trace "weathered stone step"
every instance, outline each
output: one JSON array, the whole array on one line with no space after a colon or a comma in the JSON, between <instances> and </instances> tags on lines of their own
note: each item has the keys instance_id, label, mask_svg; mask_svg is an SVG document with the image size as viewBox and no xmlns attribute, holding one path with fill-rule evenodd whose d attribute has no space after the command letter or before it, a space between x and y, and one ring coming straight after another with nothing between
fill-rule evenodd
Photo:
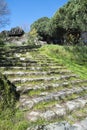
<instances>
[{"instance_id":1,"label":"weathered stone step","mask_svg":"<svg viewBox=\"0 0 87 130\"><path fill-rule=\"evenodd\" d=\"M20 78L11 79L9 80L13 83L21 83L30 82L37 81L35 82L44 81L48 81L55 80L55 82L58 80L67 79L74 78L72 77L77 78L78 76L74 74L69 74L71 75L66 75L62 76L64 75L60 76L56 77L57 76L53 77L55 76L46 77L34 78L24 78L20 77Z\"/></svg>"},{"instance_id":2,"label":"weathered stone step","mask_svg":"<svg viewBox=\"0 0 87 130\"><path fill-rule=\"evenodd\" d=\"M63 66L63 65L53 62L39 62L35 60L30 59L22 57L18 58L13 58L1 59L0 62L1 60L0 65L0 66L4 66L7 65L8 66L13 65L17 66L16 65L20 66L18 65L22 66L26 65L25 66L31 65L36 66L34 65L36 64L38 66L50 66L48 67L52 66L56 67L54 66ZM31 63L36 63L34 64L33 64Z\"/></svg>"},{"instance_id":3,"label":"weathered stone step","mask_svg":"<svg viewBox=\"0 0 87 130\"><path fill-rule=\"evenodd\" d=\"M79 80L81 79L77 80L71 81L71 84L74 84L72 85L76 84L87 83L87 80Z\"/></svg>"},{"instance_id":4,"label":"weathered stone step","mask_svg":"<svg viewBox=\"0 0 87 130\"><path fill-rule=\"evenodd\" d=\"M37 97L32 97L32 98L26 95L22 95L20 98L20 107L24 108L25 110L25 108L30 109L34 107L34 105L38 104L42 102L45 102L54 101L52 100L57 101L62 101L62 102L66 101L66 96L69 101L70 95L72 100L72 96L74 94L78 95L75 97L73 97L74 99L78 97L81 97L81 93L84 93L82 92L86 93L87 96L87 87L81 87L83 88L78 88L68 89L62 90L58 92L53 92L47 93L49 92L43 94L45 95L41 96L41 95ZM85 94L84 95L85 97Z\"/></svg>"},{"instance_id":5,"label":"weathered stone step","mask_svg":"<svg viewBox=\"0 0 87 130\"><path fill-rule=\"evenodd\" d=\"M28 93L32 92L36 94L38 90L40 92L41 90L42 93L48 91L57 91L58 89L58 91L66 88L70 88L77 87L78 88L80 84L80 87L87 86L87 81L85 80L80 80L82 81L76 80L78 81L69 81L65 82L65 81L61 83L56 83L58 82L54 83L50 83L46 84L47 83L43 84L37 84L39 85L33 84L35 85L29 84L24 84L26 85L22 84L24 85L21 84L21 86L17 86L17 91L18 91L22 94L28 94L26 93L30 94Z\"/></svg>"},{"instance_id":6,"label":"weathered stone step","mask_svg":"<svg viewBox=\"0 0 87 130\"><path fill-rule=\"evenodd\" d=\"M58 120L60 121L57 120L53 123L52 121L47 123L47 121L45 121L45 124L37 125L36 123L36 126L31 126L28 128L26 129L29 130L87 130L87 117L83 115L83 116L80 117L83 119L77 119L75 122L75 119L73 124L71 124L69 119L69 121L66 121L66 118L65 120L63 119L62 121ZM83 114L81 112L80 110L80 114ZM37 112L33 112L33 114L35 113ZM83 109L86 110L86 108ZM85 111L84 115L86 113Z\"/></svg>"},{"instance_id":7,"label":"weathered stone step","mask_svg":"<svg viewBox=\"0 0 87 130\"><path fill-rule=\"evenodd\" d=\"M58 69L65 69L67 70L67 68L63 66L54 66L56 65L52 66L47 66L46 64L46 66L35 63L33 61L30 63L19 63L21 62L15 63L5 64L5 63L0 65L2 66L0 68L5 70L7 69L10 70L10 69L14 70L12 69L17 70L15 69L20 70L23 68L23 70L30 70L28 69L33 70L37 70L35 71L40 70L42 71L43 69L43 71L47 70L45 71L49 70L47 71L51 70L49 71L53 70L51 71L55 70L54 71ZM6 67L6 65L7 65L7 66ZM12 65L12 66L11 67L11 65ZM60 70L60 71L61 71L62 70Z\"/></svg>"},{"instance_id":8,"label":"weathered stone step","mask_svg":"<svg viewBox=\"0 0 87 130\"><path fill-rule=\"evenodd\" d=\"M41 118L42 119L49 120L53 120L51 119L62 117L68 114L70 114L70 112L72 112L76 110L76 109L80 109L85 107L87 104L87 96L86 96L82 98L78 98L74 100L65 102L64 104L57 104L59 103L56 104L52 107L50 107L50 110L46 110L42 111L38 110L34 110L26 113L28 114L26 115L28 119L28 120L32 121L36 121L36 120Z\"/></svg>"},{"instance_id":9,"label":"weathered stone step","mask_svg":"<svg viewBox=\"0 0 87 130\"><path fill-rule=\"evenodd\" d=\"M47 62L43 63L39 63L39 65L44 66L49 66L49 67L51 66L56 67L54 66L59 66L63 67L64 66L60 64L53 62L55 63L51 62Z\"/></svg>"},{"instance_id":10,"label":"weathered stone step","mask_svg":"<svg viewBox=\"0 0 87 130\"><path fill-rule=\"evenodd\" d=\"M58 69L66 69L66 67L64 66L42 66L37 64L37 65L33 63L28 66L27 67L25 63L21 66L14 66L16 65L12 66L5 66L7 65L3 66L0 67L3 71L8 70L12 70L16 71L17 69L17 71L22 70L27 70L38 71L36 70L41 71L49 70L47 71L51 70L54 71ZM14 64L14 63L13 62L13 64Z\"/></svg>"},{"instance_id":11,"label":"weathered stone step","mask_svg":"<svg viewBox=\"0 0 87 130\"><path fill-rule=\"evenodd\" d=\"M18 79L22 77L23 78L33 78L31 79L36 78L42 78L40 77L44 78L45 77L50 78L50 76L53 77L51 76L58 77L64 75L62 76L67 75L73 74L69 71L64 71L66 70L62 71L51 71L45 72L47 71L39 72L27 72L29 71L25 72L19 72L18 74L18 71L16 75L16 73L11 73L13 74L9 73L5 74L7 73L2 73L6 75L9 80L17 78L15 79L19 78Z\"/></svg>"},{"instance_id":12,"label":"weathered stone step","mask_svg":"<svg viewBox=\"0 0 87 130\"><path fill-rule=\"evenodd\" d=\"M13 47L9 46L11 47L7 49L7 48L0 47L0 52L5 53L5 52L12 53L10 52L14 53L13 52L19 53L17 52L25 52L25 53L29 51L30 52L34 51L35 52L39 50L37 49L41 47L39 45L37 46L15 46Z\"/></svg>"},{"instance_id":13,"label":"weathered stone step","mask_svg":"<svg viewBox=\"0 0 87 130\"><path fill-rule=\"evenodd\" d=\"M28 63L38 63L34 60L30 59L25 58L27 59L20 57L22 58L12 58L0 59L1 64L2 63L7 62L9 65L9 63L18 62L23 63L21 62Z\"/></svg>"},{"instance_id":14,"label":"weathered stone step","mask_svg":"<svg viewBox=\"0 0 87 130\"><path fill-rule=\"evenodd\" d=\"M32 72L27 70L28 71L16 71L18 72L10 71L4 71L3 74L9 76L17 76L30 75L47 75L56 74L60 74L71 73L71 71L64 69L65 70L61 69L63 70L59 70L53 71L51 70L47 72L48 71L36 71Z\"/></svg>"},{"instance_id":15,"label":"weathered stone step","mask_svg":"<svg viewBox=\"0 0 87 130\"><path fill-rule=\"evenodd\" d=\"M41 81L36 82L38 81L31 81L33 82L28 81L21 83L16 83L14 84L18 87L22 87L20 88L25 87L30 87L30 89L32 85L32 88L38 86L38 87L43 86L42 88L45 86L50 86L48 89L52 89L51 88L51 84L55 84L58 85L56 84L61 84L65 83L66 87L67 85L68 84L64 82L66 82L71 81L76 79L76 78L75 77L71 77L71 78L64 79L64 78L60 80L55 80ZM77 79L77 81L78 79L77 77ZM71 83L70 85L72 85ZM78 85L78 84L77 83L77 85ZM54 85L54 86L55 86L56 85Z\"/></svg>"},{"instance_id":16,"label":"weathered stone step","mask_svg":"<svg viewBox=\"0 0 87 130\"><path fill-rule=\"evenodd\" d=\"M55 61L52 59L48 58L44 57L46 58L37 58L39 59L34 58L34 60L40 63L49 63L60 64L61 66L64 65L57 62L59 61Z\"/></svg>"},{"instance_id":17,"label":"weathered stone step","mask_svg":"<svg viewBox=\"0 0 87 130\"><path fill-rule=\"evenodd\" d=\"M85 80L76 80L72 81L68 82L70 81L66 81L58 83L59 82L53 83L49 83L45 84L47 83L44 84L44 83L36 85L37 84L32 85L34 84L24 84L22 85L21 83L21 86L17 86L18 91L22 92L23 93L27 93L28 91L35 90L35 91L41 89L39 90L43 90L47 89L48 91L48 89L57 88L63 86L61 87L66 87L70 86L68 87L75 85L75 86L81 84L82 87L83 83L85 85L87 85L87 81ZM78 81L79 81L79 82L78 83Z\"/></svg>"},{"instance_id":18,"label":"weathered stone step","mask_svg":"<svg viewBox=\"0 0 87 130\"><path fill-rule=\"evenodd\" d=\"M10 66L23 66L21 67L26 66L36 66L37 64L37 66L39 65L35 62L37 61L31 61L31 60L24 62L21 60L22 61L18 60L14 61L15 60L11 60L7 61L2 61L0 62L0 66L7 66L5 67Z\"/></svg>"}]
</instances>

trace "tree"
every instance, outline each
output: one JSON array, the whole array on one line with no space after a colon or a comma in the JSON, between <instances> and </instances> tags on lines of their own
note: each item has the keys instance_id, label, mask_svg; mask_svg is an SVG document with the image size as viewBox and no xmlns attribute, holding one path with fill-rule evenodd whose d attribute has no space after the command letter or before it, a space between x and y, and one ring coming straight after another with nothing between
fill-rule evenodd
<instances>
[{"instance_id":1,"label":"tree","mask_svg":"<svg viewBox=\"0 0 87 130\"><path fill-rule=\"evenodd\" d=\"M8 19L9 11L7 4L5 0L0 0L0 28L6 26L9 22L9 17Z\"/></svg>"},{"instance_id":2,"label":"tree","mask_svg":"<svg viewBox=\"0 0 87 130\"><path fill-rule=\"evenodd\" d=\"M69 0L67 4L66 4L58 10L57 11L53 17L55 21L56 19L57 26L58 24L63 26L66 30L69 29L74 29L72 28L78 29L82 31L87 31L87 0Z\"/></svg>"},{"instance_id":3,"label":"tree","mask_svg":"<svg viewBox=\"0 0 87 130\"><path fill-rule=\"evenodd\" d=\"M31 32L34 28L38 34L42 39L42 40L46 40L47 38L47 23L48 23L50 19L47 17L43 17L41 18L36 21L31 25L30 30Z\"/></svg>"},{"instance_id":4,"label":"tree","mask_svg":"<svg viewBox=\"0 0 87 130\"><path fill-rule=\"evenodd\" d=\"M58 36L58 32L59 28L60 27L64 28L66 31L65 39L66 37L65 41L67 41L66 38L67 39L69 39L70 43L73 42L71 43L77 44L79 41L80 36L81 32L86 31L87 31L87 0L69 0L67 4L64 5L64 6L57 10L57 11L54 15L51 20L51 30L53 31L50 31L51 35L53 35Z\"/></svg>"},{"instance_id":5,"label":"tree","mask_svg":"<svg viewBox=\"0 0 87 130\"><path fill-rule=\"evenodd\" d=\"M55 18L51 18L51 19L47 25L48 32L49 40L54 43L55 43L59 44L57 43L62 44L63 38L65 33L65 29L56 22L57 21L53 19Z\"/></svg>"}]
</instances>

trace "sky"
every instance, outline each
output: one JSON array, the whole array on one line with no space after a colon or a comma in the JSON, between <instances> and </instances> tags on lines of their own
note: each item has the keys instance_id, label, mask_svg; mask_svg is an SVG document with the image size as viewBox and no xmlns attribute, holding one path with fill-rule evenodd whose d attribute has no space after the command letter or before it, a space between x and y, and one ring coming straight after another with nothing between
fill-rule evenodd
<instances>
[{"instance_id":1,"label":"sky","mask_svg":"<svg viewBox=\"0 0 87 130\"><path fill-rule=\"evenodd\" d=\"M10 8L10 14L9 16L10 22L9 26L8 26L4 28L1 29L4 30L9 30L14 27L19 26L26 30L27 32L28 30L29 29L31 24L38 19L42 17L46 17L45 16L50 18L54 15L56 11L66 3L69 1L67 0L6 0L6 1L8 5L9 10Z\"/></svg>"}]
</instances>

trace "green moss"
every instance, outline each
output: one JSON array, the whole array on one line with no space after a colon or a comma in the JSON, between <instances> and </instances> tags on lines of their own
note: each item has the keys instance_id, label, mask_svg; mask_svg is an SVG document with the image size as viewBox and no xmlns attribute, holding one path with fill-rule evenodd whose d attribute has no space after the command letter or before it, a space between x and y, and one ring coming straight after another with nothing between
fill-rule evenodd
<instances>
[{"instance_id":1,"label":"green moss","mask_svg":"<svg viewBox=\"0 0 87 130\"><path fill-rule=\"evenodd\" d=\"M58 101L52 100L51 101L45 102L45 101L35 105L34 108L36 110L44 110L49 107L51 107L58 103Z\"/></svg>"},{"instance_id":2,"label":"green moss","mask_svg":"<svg viewBox=\"0 0 87 130\"><path fill-rule=\"evenodd\" d=\"M27 94L30 96L35 96L40 95L41 91L42 90L38 90L34 91L36 90L32 90Z\"/></svg>"}]
</instances>

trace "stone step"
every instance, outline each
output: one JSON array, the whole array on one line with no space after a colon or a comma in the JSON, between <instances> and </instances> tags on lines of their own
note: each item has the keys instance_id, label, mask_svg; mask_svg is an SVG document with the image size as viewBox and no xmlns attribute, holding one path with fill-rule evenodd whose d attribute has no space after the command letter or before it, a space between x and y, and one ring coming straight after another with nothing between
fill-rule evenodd
<instances>
[{"instance_id":1,"label":"stone step","mask_svg":"<svg viewBox=\"0 0 87 130\"><path fill-rule=\"evenodd\" d=\"M53 60L53 59L39 53L38 49L33 49L28 46L22 46L20 47L12 47L9 49L1 49L0 47L0 55L1 53L0 60L0 69L3 74L7 76L10 81L17 87L17 91L20 92L20 99L18 105L20 106L18 106L24 113L29 121L34 121L40 119L49 121L50 120L58 118L70 114L76 110L82 109L82 111L87 104L87 80L80 80L78 76L74 74L70 71L69 72L65 66L66 65L61 64L56 61ZM46 103L47 105L44 104Z\"/></svg>"},{"instance_id":2,"label":"stone step","mask_svg":"<svg viewBox=\"0 0 87 130\"><path fill-rule=\"evenodd\" d=\"M52 76L56 77L54 76L58 77L64 75L62 76L67 75L69 75L74 74L69 71L64 71L66 70L62 71L63 70L59 71L51 71L45 72L47 71L39 72L31 72L33 71L29 72L28 71L24 72L17 72L17 74L13 72L14 73L6 73L8 74L4 73L2 73L6 75L9 80L17 78L15 79L19 78L17 79L22 78L33 78L31 79L36 78L42 78L40 77L44 78L45 77L50 78L50 75L52 78Z\"/></svg>"},{"instance_id":3,"label":"stone step","mask_svg":"<svg viewBox=\"0 0 87 130\"><path fill-rule=\"evenodd\" d=\"M27 93L28 91L35 90L35 91L41 89L39 90L44 90L48 89L46 90L50 89L55 88L55 89L61 87L68 87L69 86L70 87L74 85L77 86L75 85L79 85L78 82L74 82L74 84L71 82L66 81L68 82L63 81L65 82L56 83L58 82L54 83L52 83L48 84L50 83L44 84L44 83L36 85L34 84L35 85L29 84L24 84L22 85L21 83L21 86L17 86L17 90L23 93ZM84 79L83 82L81 80L81 85L84 85L82 84L87 85L87 81L86 83ZM79 83L80 83L80 82L79 81Z\"/></svg>"},{"instance_id":4,"label":"stone step","mask_svg":"<svg viewBox=\"0 0 87 130\"><path fill-rule=\"evenodd\" d=\"M3 71L8 70L12 70L16 71L17 69L17 71L22 70L29 70L38 71L36 70L41 71L46 71L44 70L48 71L50 70L54 71L58 69L66 69L66 67L64 66L42 66L34 63L30 64L27 66L26 67L26 63L22 63L22 66L21 64L17 65L16 66L14 62L11 66L11 63L10 66L6 66L6 64L5 64L1 66L0 67Z\"/></svg>"},{"instance_id":5,"label":"stone step","mask_svg":"<svg viewBox=\"0 0 87 130\"><path fill-rule=\"evenodd\" d=\"M30 75L47 75L56 74L60 74L71 73L71 71L64 69L65 70L61 69L63 70L59 70L53 71L51 70L47 72L48 71L37 71L31 72L27 70L28 71L16 71L18 72L10 71L4 71L3 74L7 76L17 76Z\"/></svg>"},{"instance_id":6,"label":"stone step","mask_svg":"<svg viewBox=\"0 0 87 130\"><path fill-rule=\"evenodd\" d=\"M75 110L84 108L87 104L87 96L84 97L75 99L75 100L65 102L64 104L56 104L52 107L49 108L51 109L42 111L38 110L33 110L29 112L28 111L26 115L29 121L35 121L41 118L42 119L44 119L48 121L56 118L57 120L57 118L66 116L66 115L71 113L69 112L74 112Z\"/></svg>"},{"instance_id":7,"label":"stone step","mask_svg":"<svg viewBox=\"0 0 87 130\"><path fill-rule=\"evenodd\" d=\"M87 117L85 116L86 117L82 116L82 118L81 116L82 120L78 119L80 120L77 119L76 122L74 120L74 124L69 123L69 120L68 122L65 120L64 120L60 122L60 120L58 123L58 120L53 123L54 122L52 122L47 123L46 121L44 125L40 125L32 126L26 129L29 130L87 130ZM33 112L33 114L35 113L37 112Z\"/></svg>"},{"instance_id":8,"label":"stone step","mask_svg":"<svg viewBox=\"0 0 87 130\"><path fill-rule=\"evenodd\" d=\"M18 53L19 52L24 52L31 51L29 52L34 51L35 52L39 50L37 49L41 47L39 45L37 46L15 46L11 47L11 46L8 48L0 47L0 52L10 52L8 53L14 52Z\"/></svg>"},{"instance_id":9,"label":"stone step","mask_svg":"<svg viewBox=\"0 0 87 130\"><path fill-rule=\"evenodd\" d=\"M60 70L65 69L67 68L64 66L52 66L48 67L46 66L42 66L42 67L38 65L36 66L37 65L33 66L8 66L4 67L6 66L1 66L0 69L4 71L10 70L8 71L12 70L13 71L25 70L38 71L45 71L45 70L49 71L53 70L51 71L57 71L55 70L62 69ZM24 65L26 65L25 63Z\"/></svg>"},{"instance_id":10,"label":"stone step","mask_svg":"<svg viewBox=\"0 0 87 130\"><path fill-rule=\"evenodd\" d=\"M56 67L54 66L64 66L54 62L39 62L35 60L29 59L31 60L27 59L26 59L23 57L20 58L14 58L10 59L10 58L0 60L0 66L5 66L5 65L9 66L13 65L18 66L16 65L20 66L18 65L22 66L26 65L25 66L31 65L36 66L34 65L41 66L50 66L48 67L52 66ZM36 63L34 64L31 63Z\"/></svg>"},{"instance_id":11,"label":"stone step","mask_svg":"<svg viewBox=\"0 0 87 130\"><path fill-rule=\"evenodd\" d=\"M15 69L19 67L19 68L22 67L26 67L27 69L31 67L36 67L34 68L39 67L43 68L41 67L46 68L66 68L66 67L58 65L53 64L55 65L49 64L50 65L46 64L39 64L35 61L31 60L25 62L21 61L17 60L19 61L16 60L15 62L13 61L8 61L2 62L1 60L0 65L0 67L5 68L3 67L7 68L11 69L10 68L14 69L15 67Z\"/></svg>"},{"instance_id":12,"label":"stone step","mask_svg":"<svg viewBox=\"0 0 87 130\"><path fill-rule=\"evenodd\" d=\"M23 57L19 58L12 58L0 59L1 64L2 63L7 62L8 64L11 63L18 62L23 63L21 62L28 63L37 63L35 60L29 59L26 58L26 59Z\"/></svg>"},{"instance_id":13,"label":"stone step","mask_svg":"<svg viewBox=\"0 0 87 130\"><path fill-rule=\"evenodd\" d=\"M30 109L34 107L34 105L38 104L42 102L45 102L54 101L52 100L57 101L63 101L63 103L65 99L66 101L66 97L69 98L67 97L71 98L68 96L72 96L73 94L77 94L77 97L72 97L75 98L76 98L80 96L80 93L84 93L82 92L86 93L87 96L87 86L85 87L79 88L65 89L58 92L51 92L50 93L48 92L43 94L45 95L41 96L41 95L37 97L30 97L26 95L21 95L20 100L20 107L24 108L25 110L25 108Z\"/></svg>"},{"instance_id":14,"label":"stone step","mask_svg":"<svg viewBox=\"0 0 87 130\"><path fill-rule=\"evenodd\" d=\"M8 80L12 81L11 82L15 84L16 83L21 83L32 82L36 81L35 82L43 81L47 81L45 82L55 80L55 82L59 80L65 79L69 79L74 77L75 78L79 77L78 76L74 74L69 74L71 75L66 75L62 76L64 75L60 76L56 77L57 76L53 77L55 76L46 77L34 78L25 78L19 77L21 78L16 78L12 79L14 78Z\"/></svg>"},{"instance_id":15,"label":"stone step","mask_svg":"<svg viewBox=\"0 0 87 130\"><path fill-rule=\"evenodd\" d=\"M49 87L48 89L52 89L51 88L52 83L54 85L55 83L57 87L57 84L61 84L65 83L66 87L67 85L68 84L64 82L68 82L69 80L69 82L76 79L75 77L70 77L72 78L65 78L67 79L62 78L61 80L51 80L45 81L47 80L43 81L45 80L41 81L30 81L32 82L28 81L20 83L16 82L18 83L15 83L15 86L22 88L23 86L23 88L28 87L32 88L31 87L33 88L39 86L37 87L43 86L42 88L44 88L44 86L50 86ZM73 85L69 83L71 87ZM86 83L81 83L84 84ZM77 79L78 81L78 78ZM78 84L77 83L77 85L78 85Z\"/></svg>"},{"instance_id":16,"label":"stone step","mask_svg":"<svg viewBox=\"0 0 87 130\"><path fill-rule=\"evenodd\" d=\"M35 93L35 92L39 90L43 92L48 91L52 91L56 90L54 91L58 90L58 91L62 89L69 88L73 88L73 86L76 87L78 87L80 83L80 87L85 86L87 86L87 80L82 80L72 81L74 80L70 81L65 82L65 81L61 83L56 83L58 82L54 83L50 83L46 84L46 82L44 85L44 83L36 85L37 84L31 85L33 84L27 84L19 86L17 86L17 91L18 91L22 94L26 94L32 91Z\"/></svg>"},{"instance_id":17,"label":"stone step","mask_svg":"<svg viewBox=\"0 0 87 130\"><path fill-rule=\"evenodd\" d=\"M12 60L6 61L2 61L0 62L0 66L36 66L37 64L37 66L39 65L35 62L37 61L33 61L29 60L25 62L22 61L22 59L20 60L15 60L17 61Z\"/></svg>"}]
</instances>

